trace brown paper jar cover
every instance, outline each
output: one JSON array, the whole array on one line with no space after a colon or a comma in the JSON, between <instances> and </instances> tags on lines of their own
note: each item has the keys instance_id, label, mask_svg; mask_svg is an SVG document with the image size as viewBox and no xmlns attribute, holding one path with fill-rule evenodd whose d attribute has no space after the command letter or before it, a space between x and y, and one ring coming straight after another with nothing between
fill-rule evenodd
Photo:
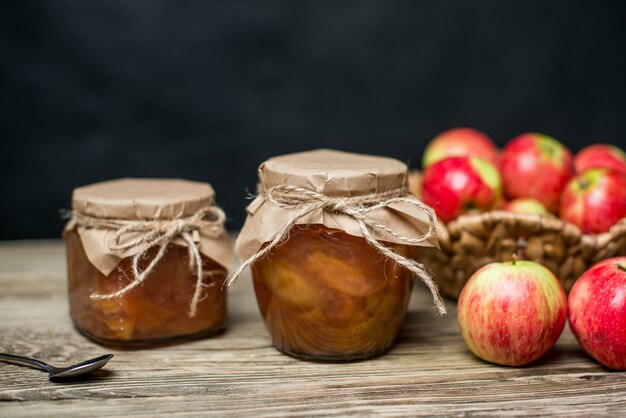
<instances>
[{"instance_id":1,"label":"brown paper jar cover","mask_svg":"<svg viewBox=\"0 0 626 418\"><path fill-rule=\"evenodd\" d=\"M408 167L400 161L391 158L358 154L326 149L289 154L271 158L260 165L258 172L260 189L269 189L275 186L287 184L304 188L332 197L351 197L384 192L408 186ZM244 260L256 252L279 231L287 219L298 210L286 209L268 204L260 193L247 207L248 216L235 244L235 251L239 259ZM368 217L387 226L398 234L412 238L423 236L429 230L429 217L424 211L414 205L399 203L369 213ZM363 237L357 222L349 216L319 210L300 220L296 224L321 224L327 227L341 230L348 234ZM373 230L373 234L375 238L388 242L402 244L402 240L382 230ZM438 247L437 236L433 236L421 245L428 247ZM435 212L429 209L433 217Z\"/></svg>"},{"instance_id":2,"label":"brown paper jar cover","mask_svg":"<svg viewBox=\"0 0 626 418\"><path fill-rule=\"evenodd\" d=\"M158 250L141 244L122 250L111 250L108 245L115 230L95 227L87 227L72 219L66 226L64 232L67 248L70 312L76 326L82 333L99 342L110 345L133 346L151 345L213 333L224 328L226 320L226 292L221 288L232 260L232 250L228 234L223 228L218 232L200 229L193 234L202 262L204 276L202 297L193 316L188 313L197 280L196 271L188 265L190 261L188 243L177 235L143 283L119 297L107 299L91 299L94 293L107 295L120 290L133 280L131 257L143 253L138 265L141 272L154 258ZM75 189L72 196L72 213L103 220L146 221L174 221L192 216L201 210L214 205L215 192L209 184L177 179L139 179L127 178L93 184ZM138 232L121 235L124 241L138 238Z\"/></svg>"},{"instance_id":3,"label":"brown paper jar cover","mask_svg":"<svg viewBox=\"0 0 626 418\"><path fill-rule=\"evenodd\" d=\"M298 220L286 240L272 249L269 254L251 264L252 275L260 311L276 348L295 357L327 361L346 361L368 358L384 352L391 347L404 318L413 283L412 273L387 259L365 240L357 221L344 213L335 213L321 209ZM406 188L407 168L402 162L388 158L362 155L330 150L316 150L271 158L259 166L259 194L247 209L248 216L236 244L236 253L241 260L247 259L269 243L298 209L276 205L266 199L264 191L283 185L294 186L334 198L345 198L383 193ZM430 219L424 211L413 205L400 202L370 212L366 215L402 236L419 238L429 230ZM398 254L411 258L415 249L393 235L381 230L372 230L372 235ZM437 247L437 238L433 236L423 242L422 246Z\"/></svg>"}]
</instances>

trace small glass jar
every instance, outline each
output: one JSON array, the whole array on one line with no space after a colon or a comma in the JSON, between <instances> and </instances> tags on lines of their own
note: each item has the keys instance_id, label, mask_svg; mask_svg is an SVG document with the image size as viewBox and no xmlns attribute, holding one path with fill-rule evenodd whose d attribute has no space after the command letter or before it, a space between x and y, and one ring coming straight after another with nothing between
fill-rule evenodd
<instances>
[{"instance_id":1,"label":"small glass jar","mask_svg":"<svg viewBox=\"0 0 626 418\"><path fill-rule=\"evenodd\" d=\"M190 265L189 247L181 244L180 236L174 236L167 249L141 284L116 297L93 298L93 295L110 295L124 289L136 279L132 266L132 256L138 252L130 249L130 255L118 254L103 245L115 231L79 224L73 218L64 232L67 252L69 302L71 317L77 329L83 334L101 344L124 347L159 345L213 334L225 329L227 317L227 295L223 284L228 272L224 260L230 256L229 240L226 232L212 237L196 235L202 263L202 293L195 306L194 315L190 314L190 303L194 297L198 278L197 269ZM108 220L112 217L123 215L127 218L151 219L146 214L160 214L165 222L187 216L213 202L213 191L207 184L174 180L125 179L119 181L100 183L75 190L73 201L74 211L89 212L92 205L84 203L96 201L99 212L89 213L94 219ZM138 271L145 271L157 255L160 247L154 246L141 253L138 264ZM207 248L220 248L219 255L221 263L206 255ZM134 206L133 212L120 211L120 207ZM172 213L166 209L172 205L179 205ZM160 190L153 195L145 188L149 189ZM132 239L137 236L130 234L127 238ZM179 198L168 197L169 193Z\"/></svg>"},{"instance_id":2,"label":"small glass jar","mask_svg":"<svg viewBox=\"0 0 626 418\"><path fill-rule=\"evenodd\" d=\"M392 261L386 259L363 238L350 235L342 231L317 224L296 226L291 230L288 240L273 250L270 255L254 263L252 269L254 285L260 310L275 347L292 356L308 359L336 361L365 359L383 353L391 347L403 322L413 285L412 274ZM405 245L384 243L399 254L410 256L411 248Z\"/></svg>"}]
</instances>

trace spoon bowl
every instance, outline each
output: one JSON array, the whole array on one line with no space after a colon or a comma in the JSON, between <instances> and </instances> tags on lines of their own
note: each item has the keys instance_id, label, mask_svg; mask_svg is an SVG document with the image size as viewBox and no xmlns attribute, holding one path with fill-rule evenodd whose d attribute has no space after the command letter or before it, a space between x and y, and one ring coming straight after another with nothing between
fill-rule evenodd
<instances>
[{"instance_id":1,"label":"spoon bowl","mask_svg":"<svg viewBox=\"0 0 626 418\"><path fill-rule=\"evenodd\" d=\"M49 378L54 380L59 379L67 379L82 376L93 372L103 367L113 356L111 353L94 358L66 367L56 367L37 359L6 353L0 353L0 361L4 362L43 370L49 373Z\"/></svg>"}]
</instances>

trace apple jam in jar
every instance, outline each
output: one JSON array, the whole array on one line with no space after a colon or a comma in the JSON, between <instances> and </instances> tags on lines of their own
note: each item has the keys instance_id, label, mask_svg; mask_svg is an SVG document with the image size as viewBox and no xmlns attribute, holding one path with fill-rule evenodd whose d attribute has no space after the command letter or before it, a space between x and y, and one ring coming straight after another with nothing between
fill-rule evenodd
<instances>
[{"instance_id":1,"label":"apple jam in jar","mask_svg":"<svg viewBox=\"0 0 626 418\"><path fill-rule=\"evenodd\" d=\"M227 317L227 295L223 286L231 256L229 237L223 228L223 212L213 205L214 192L208 184L177 180L137 179L125 179L86 186L75 190L73 196L73 215L64 232L67 251L69 302L72 320L80 332L101 344L125 347L155 345L212 334L224 329Z\"/></svg>"},{"instance_id":2,"label":"apple jam in jar","mask_svg":"<svg viewBox=\"0 0 626 418\"><path fill-rule=\"evenodd\" d=\"M316 224L295 226L284 244L274 249L271 254L253 264L252 271L255 289L261 313L269 330L276 348L286 353L297 357L333 360L345 360L365 358L379 354L390 348L404 319L413 284L412 274L392 261L386 259L363 238L349 235L342 231ZM397 252L409 256L409 246L397 244L387 244Z\"/></svg>"},{"instance_id":3,"label":"apple jam in jar","mask_svg":"<svg viewBox=\"0 0 626 418\"><path fill-rule=\"evenodd\" d=\"M282 352L299 358L327 361L346 361L364 359L381 354L391 348L404 320L415 276L422 278L422 266L413 260L417 246L435 246L433 211L407 192L407 167L397 160L326 150L319 150L272 158L259 167L259 194L248 208L248 217L236 244L236 251L243 264L233 277L250 265L259 308L275 347Z\"/></svg>"}]
</instances>

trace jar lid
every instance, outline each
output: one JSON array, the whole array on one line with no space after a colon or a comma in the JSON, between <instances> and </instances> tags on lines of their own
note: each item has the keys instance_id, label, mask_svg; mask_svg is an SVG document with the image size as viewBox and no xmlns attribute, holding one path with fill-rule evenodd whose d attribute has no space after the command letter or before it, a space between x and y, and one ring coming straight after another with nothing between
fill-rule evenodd
<instances>
[{"instance_id":1,"label":"jar lid","mask_svg":"<svg viewBox=\"0 0 626 418\"><path fill-rule=\"evenodd\" d=\"M407 181L407 166L399 160L385 157L365 155L326 149L319 149L311 151L296 153L270 158L259 167L259 179L262 187L266 189L285 184L306 188L330 197L351 196L384 192L405 186Z\"/></svg>"},{"instance_id":2,"label":"jar lid","mask_svg":"<svg viewBox=\"0 0 626 418\"><path fill-rule=\"evenodd\" d=\"M142 235L154 230L167 231L179 225L178 221L192 223L183 225L194 231L194 240L200 252L228 269L232 260L232 251L228 234L223 226L223 212L214 206L214 191L210 184L179 179L150 179L124 178L84 186L75 189L72 196L73 216L65 227L64 232L76 230L79 235L88 259L103 275L108 275L119 263L122 259L141 253L151 246L150 242L140 239ZM144 225L140 231L135 228L119 237L123 243L137 241L137 245L114 249L110 245L112 238L123 228L118 226L126 221L134 221L133 225ZM220 225L207 226L206 222L197 217L206 213L218 211L222 213ZM188 242L178 233L169 238L174 245L188 246ZM88 222L101 221L101 225L83 224L82 218L94 218Z\"/></svg>"},{"instance_id":3,"label":"jar lid","mask_svg":"<svg viewBox=\"0 0 626 418\"><path fill-rule=\"evenodd\" d=\"M174 219L192 215L202 208L213 205L215 191L209 184L179 179L150 179L124 178L84 186L75 189L72 196L72 206L73 210L82 214L99 218L136 219Z\"/></svg>"}]
</instances>

